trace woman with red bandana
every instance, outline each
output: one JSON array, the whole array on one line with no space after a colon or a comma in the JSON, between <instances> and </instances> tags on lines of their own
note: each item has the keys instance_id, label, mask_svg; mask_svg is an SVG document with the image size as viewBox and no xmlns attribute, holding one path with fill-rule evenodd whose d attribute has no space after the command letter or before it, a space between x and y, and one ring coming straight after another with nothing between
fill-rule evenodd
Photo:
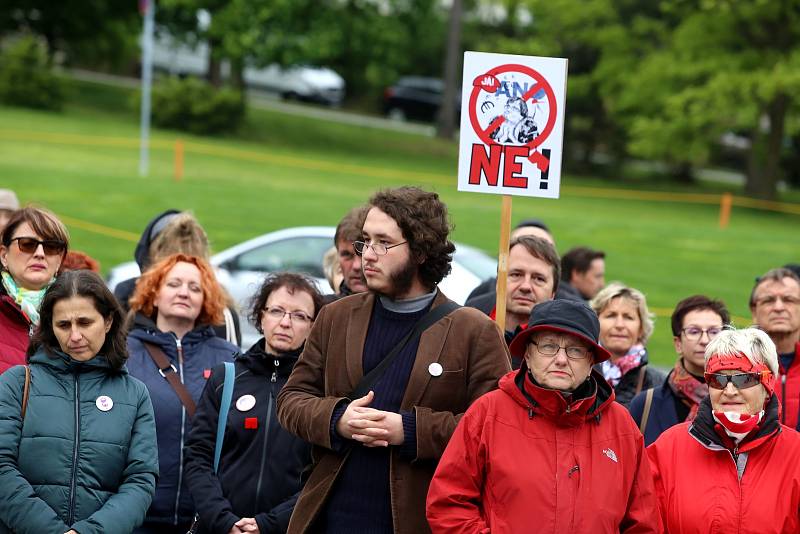
<instances>
[{"instance_id":1,"label":"woman with red bandana","mask_svg":"<svg viewBox=\"0 0 800 534\"><path fill-rule=\"evenodd\" d=\"M779 423L780 406L777 396L773 395L778 366L775 346L767 334L754 328L740 330L724 330L706 348L705 378L710 395L702 401L694 421L677 425L664 432L648 449L661 511L667 532L686 534L728 532L770 534L800 532L800 434Z\"/></svg>"}]
</instances>

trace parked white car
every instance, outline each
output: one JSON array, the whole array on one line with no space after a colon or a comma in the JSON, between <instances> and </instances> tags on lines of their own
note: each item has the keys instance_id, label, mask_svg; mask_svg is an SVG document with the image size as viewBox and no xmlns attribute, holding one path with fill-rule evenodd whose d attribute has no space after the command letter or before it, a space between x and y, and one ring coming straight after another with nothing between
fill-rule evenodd
<instances>
[{"instance_id":1,"label":"parked white car","mask_svg":"<svg viewBox=\"0 0 800 534\"><path fill-rule=\"evenodd\" d=\"M211 259L219 280L237 303L240 310L243 348L247 348L259 338L259 334L246 318L250 300L268 272L288 271L306 273L315 279L321 292L332 293L322 270L322 256L333 244L335 229L332 225L289 228L261 235L215 254ZM456 250L452 264L452 271L439 285L442 291L455 302L463 304L472 290L482 281L496 275L497 261L479 249L456 242ZM127 262L111 268L107 283L112 291L118 283L140 275L139 266L134 262Z\"/></svg>"},{"instance_id":2,"label":"parked white car","mask_svg":"<svg viewBox=\"0 0 800 534\"><path fill-rule=\"evenodd\" d=\"M250 65L245 67L243 74L245 84L249 90L272 92L284 98L338 106L342 103L345 95L345 81L337 72L325 67L306 65L298 65L283 67L277 64L272 64L265 67ZM208 44L203 40L192 45L181 42L170 35L166 28L159 28L153 42L153 65L156 70L178 76L192 76L203 77L207 75L210 51ZM230 62L222 61L221 72L223 78L231 78ZM198 15L198 27L208 26L209 21Z\"/></svg>"}]
</instances>

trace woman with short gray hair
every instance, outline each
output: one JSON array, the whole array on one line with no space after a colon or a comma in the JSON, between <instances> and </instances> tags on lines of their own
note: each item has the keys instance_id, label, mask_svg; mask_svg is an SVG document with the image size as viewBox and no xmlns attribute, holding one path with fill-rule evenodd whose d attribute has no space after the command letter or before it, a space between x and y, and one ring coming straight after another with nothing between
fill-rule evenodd
<instances>
[{"instance_id":1,"label":"woman with short gray hair","mask_svg":"<svg viewBox=\"0 0 800 534\"><path fill-rule=\"evenodd\" d=\"M704 533L718 530L722 524L730 532L795 533L800 531L800 443L800 434L779 423L780 402L774 392L778 370L776 347L767 334L755 328L722 331L706 348L705 378L709 388L709 396L701 402L696 419L669 428L648 449L662 516L667 532Z\"/></svg>"}]
</instances>

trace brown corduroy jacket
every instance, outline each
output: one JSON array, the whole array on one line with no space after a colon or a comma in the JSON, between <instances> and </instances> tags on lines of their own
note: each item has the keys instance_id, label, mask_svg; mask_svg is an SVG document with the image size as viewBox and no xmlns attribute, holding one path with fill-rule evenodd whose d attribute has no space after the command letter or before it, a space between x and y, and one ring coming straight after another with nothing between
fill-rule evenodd
<instances>
[{"instance_id":1,"label":"brown corduroy jacket","mask_svg":"<svg viewBox=\"0 0 800 534\"><path fill-rule=\"evenodd\" d=\"M495 323L478 310L464 307L452 312L422 333L416 357L401 405L401 410L416 412L417 455L412 461L402 460L396 450L391 450L390 473L390 491L394 529L397 534L418 534L430 531L425 516L425 501L430 481L449 439L462 415L474 400L497 387L498 379L510 370L510 357L503 336ZM362 355L375 298L370 292L345 298L324 307L316 320L301 356L277 400L279 420L285 428L314 445L314 468L297 502L289 527L289 534L307 532L322 508L348 454L331 451L330 426L334 407L350 394L363 376ZM444 371L438 376L432 376L428 366L437 361ZM433 302L434 307L444 302L446 298L440 291Z\"/></svg>"}]
</instances>

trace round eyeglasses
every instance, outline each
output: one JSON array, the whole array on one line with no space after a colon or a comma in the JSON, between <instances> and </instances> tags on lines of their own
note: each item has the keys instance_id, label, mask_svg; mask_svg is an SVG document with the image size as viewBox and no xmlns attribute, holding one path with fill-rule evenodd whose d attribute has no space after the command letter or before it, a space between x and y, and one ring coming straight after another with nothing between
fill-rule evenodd
<instances>
[{"instance_id":1,"label":"round eyeglasses","mask_svg":"<svg viewBox=\"0 0 800 534\"><path fill-rule=\"evenodd\" d=\"M361 241L354 241L353 246L356 252L359 256L363 255L367 248L371 248L374 253L378 256L382 256L387 254L389 249L394 248L407 243L407 241L391 245L387 245L380 243L373 243Z\"/></svg>"}]
</instances>

